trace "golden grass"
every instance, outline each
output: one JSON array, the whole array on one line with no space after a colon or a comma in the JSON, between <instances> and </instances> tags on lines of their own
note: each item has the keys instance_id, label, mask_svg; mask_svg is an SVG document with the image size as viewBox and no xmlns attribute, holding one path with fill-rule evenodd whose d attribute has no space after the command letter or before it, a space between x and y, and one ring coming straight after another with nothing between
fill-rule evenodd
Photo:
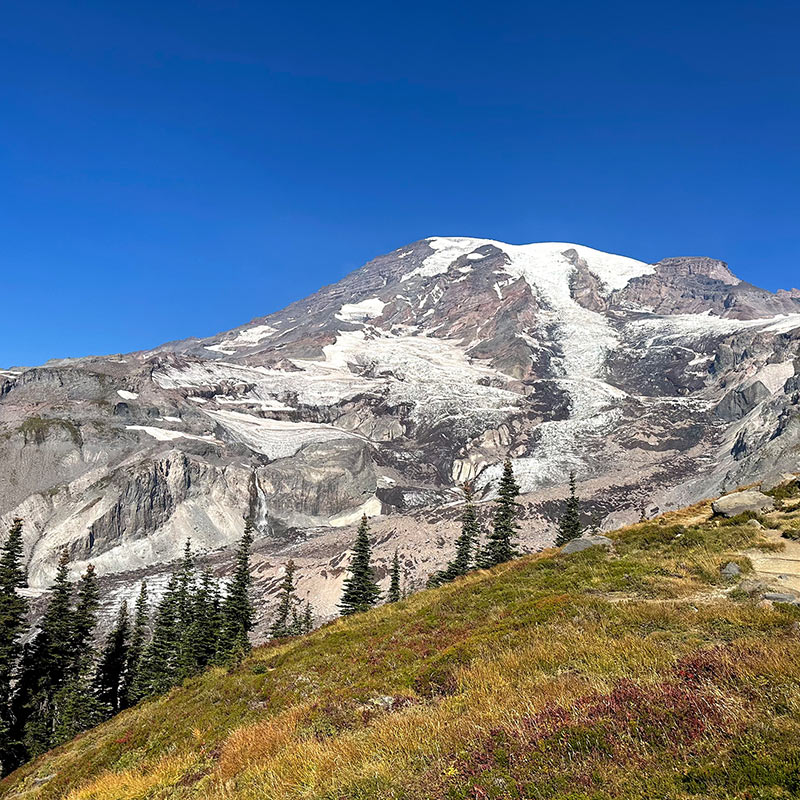
<instances>
[{"instance_id":1,"label":"golden grass","mask_svg":"<svg viewBox=\"0 0 800 800\"><path fill-rule=\"evenodd\" d=\"M722 647L716 668L723 676L710 689L735 731L758 719L758 730L779 731L800 754L800 732L784 715L800 711L800 649L793 612L729 600L718 567L733 558L747 571L744 549L765 542L753 527L716 525L707 502L615 533L616 554L595 550L566 558L552 551L474 574L440 589L421 592L401 603L335 622L302 639L258 650L235 671L212 670L160 699L135 708L20 771L0 786L0 795L35 800L198 800L430 798L446 788L467 799L468 784L484 779L465 771L499 731L522 737L531 719L551 707L573 712L587 697L608 695L627 681L644 688L670 682L677 660L712 647ZM650 796L674 797L669 763L647 748L640 751L652 760ZM620 798L640 776L613 763L597 762ZM505 771L497 781L524 779L502 764L480 768ZM543 781L541 797L557 797L559 788ZM699 739L698 763L712 764ZM56 772L58 778L38 785L36 779ZM715 771L695 779L718 780ZM549 764L549 772L574 768ZM725 683L727 671L737 676L734 683ZM732 732L724 745L734 749Z\"/></svg>"}]
</instances>

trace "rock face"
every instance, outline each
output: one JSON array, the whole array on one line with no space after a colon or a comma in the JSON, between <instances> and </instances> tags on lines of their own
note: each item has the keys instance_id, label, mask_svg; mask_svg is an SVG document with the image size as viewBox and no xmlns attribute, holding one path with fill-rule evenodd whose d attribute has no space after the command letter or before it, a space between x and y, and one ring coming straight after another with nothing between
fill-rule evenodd
<instances>
[{"instance_id":1,"label":"rock face","mask_svg":"<svg viewBox=\"0 0 800 800\"><path fill-rule=\"evenodd\" d=\"M752 490L747 490L724 496L712 503L713 513L729 518L748 512L763 512L774 508L774 502L773 498L758 491Z\"/></svg>"},{"instance_id":2,"label":"rock face","mask_svg":"<svg viewBox=\"0 0 800 800\"><path fill-rule=\"evenodd\" d=\"M723 262L705 258L671 258L653 265L563 242L515 246L481 239L432 237L375 259L337 283L281 311L208 339L189 339L133 354L52 362L38 368L0 370L0 525L19 515L26 519L26 552L34 589L49 585L61 548L71 550L76 573L91 560L108 583L108 597L115 601L147 574L154 586L190 538L221 571L247 514L257 525L257 578L264 593L273 591L281 564L291 555L304 571L301 586L324 615L336 606L353 525L364 512L375 518L377 564L382 580L395 546L404 554L408 582L421 581L450 556L448 537L457 525L457 485L471 479L483 500L491 499L500 461L509 455L525 495L522 546L535 549L551 542L570 471L576 471L586 511L610 527L639 519L642 507L652 513L798 469L800 449L800 297L797 292L768 292L740 282Z\"/></svg>"}]
</instances>

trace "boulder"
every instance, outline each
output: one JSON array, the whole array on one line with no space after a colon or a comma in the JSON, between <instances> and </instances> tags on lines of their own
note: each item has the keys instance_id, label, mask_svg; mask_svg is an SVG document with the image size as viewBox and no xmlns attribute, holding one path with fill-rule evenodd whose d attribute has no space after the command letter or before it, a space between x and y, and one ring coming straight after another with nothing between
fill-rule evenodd
<instances>
[{"instance_id":1,"label":"boulder","mask_svg":"<svg viewBox=\"0 0 800 800\"><path fill-rule=\"evenodd\" d=\"M746 512L762 512L774 509L774 499L756 490L746 490L721 497L712 504L712 509L715 514L730 518Z\"/></svg>"},{"instance_id":2,"label":"boulder","mask_svg":"<svg viewBox=\"0 0 800 800\"><path fill-rule=\"evenodd\" d=\"M761 530L765 527L756 519L751 519L745 524L749 527L752 527Z\"/></svg>"},{"instance_id":3,"label":"boulder","mask_svg":"<svg viewBox=\"0 0 800 800\"><path fill-rule=\"evenodd\" d=\"M595 546L600 546L610 548L613 544L612 540L606 536L600 535L585 534L563 545L562 553L569 554L583 551Z\"/></svg>"},{"instance_id":4,"label":"boulder","mask_svg":"<svg viewBox=\"0 0 800 800\"><path fill-rule=\"evenodd\" d=\"M741 569L737 563L733 562L729 562L720 569L721 574L726 577L735 577L741 575Z\"/></svg>"}]
</instances>

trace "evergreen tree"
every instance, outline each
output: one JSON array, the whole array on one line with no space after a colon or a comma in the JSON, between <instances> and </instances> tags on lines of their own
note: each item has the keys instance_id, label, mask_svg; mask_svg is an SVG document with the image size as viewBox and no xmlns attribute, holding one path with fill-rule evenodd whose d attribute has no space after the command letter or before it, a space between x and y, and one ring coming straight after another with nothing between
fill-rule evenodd
<instances>
[{"instance_id":1,"label":"evergreen tree","mask_svg":"<svg viewBox=\"0 0 800 800\"><path fill-rule=\"evenodd\" d=\"M445 569L435 573L428 582L428 587L437 586L466 574L472 569L474 560L480 567L480 528L477 517L472 486L468 482L464 487L465 503L461 518L461 532L456 541L456 550L453 560L449 562ZM490 562L485 566L491 566Z\"/></svg>"},{"instance_id":2,"label":"evergreen tree","mask_svg":"<svg viewBox=\"0 0 800 800\"><path fill-rule=\"evenodd\" d=\"M558 534L555 542L556 546L562 546L568 542L580 536L582 532L582 528L580 520L580 504L576 492L575 472L571 472L569 482L570 492L565 504L564 512L560 521Z\"/></svg>"},{"instance_id":3,"label":"evergreen tree","mask_svg":"<svg viewBox=\"0 0 800 800\"><path fill-rule=\"evenodd\" d=\"M279 589L277 610L269 632L271 638L283 638L293 635L292 624L292 616L296 609L298 599L295 594L294 577L296 570L296 564L290 558L285 567L284 576Z\"/></svg>"},{"instance_id":4,"label":"evergreen tree","mask_svg":"<svg viewBox=\"0 0 800 800\"><path fill-rule=\"evenodd\" d=\"M303 626L302 633L310 633L313 629L314 618L313 615L313 611L311 603L307 600L305 604L303 618Z\"/></svg>"},{"instance_id":5,"label":"evergreen tree","mask_svg":"<svg viewBox=\"0 0 800 800\"><path fill-rule=\"evenodd\" d=\"M390 576L390 584L387 596L387 603L398 602L401 598L401 570L398 550L395 549Z\"/></svg>"},{"instance_id":6,"label":"evergreen tree","mask_svg":"<svg viewBox=\"0 0 800 800\"><path fill-rule=\"evenodd\" d=\"M22 651L19 639L24 629L27 601L18 593L18 589L27 585L27 577L23 562L22 520L16 517L13 521L0 555L0 777L11 770L20 743L12 741L12 721L11 706L12 684Z\"/></svg>"},{"instance_id":7,"label":"evergreen tree","mask_svg":"<svg viewBox=\"0 0 800 800\"><path fill-rule=\"evenodd\" d=\"M51 748L56 717L56 696L74 673L75 653L75 616L71 608L72 586L69 580L69 558L66 549L61 556L47 606L39 624L39 629L32 641L24 648L12 704L12 725L11 740L21 743L17 753L17 761L35 757Z\"/></svg>"},{"instance_id":8,"label":"evergreen tree","mask_svg":"<svg viewBox=\"0 0 800 800\"><path fill-rule=\"evenodd\" d=\"M248 636L253 627L253 609L250 597L250 590L252 582L249 563L251 546L253 541L253 522L248 518L245 525L245 529L237 551L235 571L222 604L222 620L220 644L220 655L226 659L237 659L249 651L251 647Z\"/></svg>"},{"instance_id":9,"label":"evergreen tree","mask_svg":"<svg viewBox=\"0 0 800 800\"><path fill-rule=\"evenodd\" d=\"M121 702L121 706L124 708L138 701L133 688L136 684L142 657L145 650L149 618L147 604L147 583L142 581L135 608L133 626L127 656L124 681Z\"/></svg>"},{"instance_id":10,"label":"evergreen tree","mask_svg":"<svg viewBox=\"0 0 800 800\"><path fill-rule=\"evenodd\" d=\"M195 571L194 558L191 548L191 540L186 540L183 557L174 575L175 591L174 595L175 623L177 635L175 659L175 683L179 682L196 672L198 668L196 661L195 644L193 639L198 633L195 623L196 600L195 593Z\"/></svg>"},{"instance_id":11,"label":"evergreen tree","mask_svg":"<svg viewBox=\"0 0 800 800\"><path fill-rule=\"evenodd\" d=\"M110 710L110 714L117 714L124 706L124 689L127 679L126 670L128 661L130 626L127 603L123 602L120 607L114 627L108 634L103 648L100 657L95 678L95 690L98 701Z\"/></svg>"},{"instance_id":12,"label":"evergreen tree","mask_svg":"<svg viewBox=\"0 0 800 800\"><path fill-rule=\"evenodd\" d=\"M516 521L518 514L519 507L516 501L520 491L514 477L512 465L510 459L506 459L503 469L503 473L499 484L498 493L493 519L493 526L480 560L482 566L490 567L510 560L518 556L513 541L516 534L517 526Z\"/></svg>"},{"instance_id":13,"label":"evergreen tree","mask_svg":"<svg viewBox=\"0 0 800 800\"><path fill-rule=\"evenodd\" d=\"M188 647L189 663L193 672L200 671L213 662L216 657L220 633L220 597L217 584L209 570L204 570L193 597L193 617L188 636Z\"/></svg>"},{"instance_id":14,"label":"evergreen tree","mask_svg":"<svg viewBox=\"0 0 800 800\"><path fill-rule=\"evenodd\" d=\"M177 602L179 577L177 573L173 573L164 595L155 609L152 638L142 654L132 688L132 697L134 701L166 692L177 682L178 668L179 634L177 624Z\"/></svg>"},{"instance_id":15,"label":"evergreen tree","mask_svg":"<svg viewBox=\"0 0 800 800\"><path fill-rule=\"evenodd\" d=\"M71 666L73 673L80 672L91 658L90 642L96 623L96 616L99 605L99 590L94 566L89 564L78 586L76 607L73 613L72 632L73 657Z\"/></svg>"},{"instance_id":16,"label":"evergreen tree","mask_svg":"<svg viewBox=\"0 0 800 800\"><path fill-rule=\"evenodd\" d=\"M69 740L82 731L94 726L110 715L110 708L102 704L94 695L93 684L95 655L91 642L97 619L97 611L99 607L99 591L94 566L89 564L78 585L76 605L72 613L71 637L72 643L72 656L63 683L53 696L53 713L51 747Z\"/></svg>"},{"instance_id":17,"label":"evergreen tree","mask_svg":"<svg viewBox=\"0 0 800 800\"><path fill-rule=\"evenodd\" d=\"M371 564L371 547L368 522L366 515L364 515L359 526L353 549L353 554L349 568L349 576L345 579L342 597L339 605L342 615L348 615L366 610L375 605L380 596L380 590L374 578L374 573Z\"/></svg>"}]
</instances>

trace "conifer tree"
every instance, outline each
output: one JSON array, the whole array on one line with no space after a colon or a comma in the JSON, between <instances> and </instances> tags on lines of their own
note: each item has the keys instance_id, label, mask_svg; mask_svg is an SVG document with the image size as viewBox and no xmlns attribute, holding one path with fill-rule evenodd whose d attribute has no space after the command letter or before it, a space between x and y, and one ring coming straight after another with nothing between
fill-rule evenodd
<instances>
[{"instance_id":1,"label":"conifer tree","mask_svg":"<svg viewBox=\"0 0 800 800\"><path fill-rule=\"evenodd\" d=\"M303 620L302 633L310 633L313 629L314 619L312 606L309 600L307 600L304 609Z\"/></svg>"},{"instance_id":2,"label":"conifer tree","mask_svg":"<svg viewBox=\"0 0 800 800\"><path fill-rule=\"evenodd\" d=\"M127 657L121 704L124 708L138 701L133 688L136 684L142 657L147 643L147 632L149 619L147 603L147 583L142 581L135 608L133 625Z\"/></svg>"},{"instance_id":3,"label":"conifer tree","mask_svg":"<svg viewBox=\"0 0 800 800\"><path fill-rule=\"evenodd\" d=\"M342 597L339 604L342 615L348 615L366 610L375 605L380 596L380 590L374 578L374 573L371 563L371 544L369 536L369 527L366 515L364 515L359 526L353 549L353 554L349 567L349 576L345 579Z\"/></svg>"},{"instance_id":4,"label":"conifer tree","mask_svg":"<svg viewBox=\"0 0 800 800\"><path fill-rule=\"evenodd\" d=\"M569 482L570 492L565 504L564 512L559 524L559 531L555 542L556 546L562 546L568 542L580 536L582 532L582 528L580 520L580 504L577 497L576 488L575 473L571 472Z\"/></svg>"},{"instance_id":5,"label":"conifer tree","mask_svg":"<svg viewBox=\"0 0 800 800\"><path fill-rule=\"evenodd\" d=\"M73 613L72 632L73 657L71 666L73 673L79 672L91 658L90 649L91 636L96 625L96 616L99 605L99 590L94 566L89 564L78 586L76 607Z\"/></svg>"},{"instance_id":6,"label":"conifer tree","mask_svg":"<svg viewBox=\"0 0 800 800\"><path fill-rule=\"evenodd\" d=\"M198 632L194 624L196 607L195 588L195 571L194 558L191 548L191 542L188 538L185 544L183 557L175 573L175 592L174 596L175 616L175 623L177 635L175 658L175 682L179 682L197 671L195 648L193 638Z\"/></svg>"},{"instance_id":7,"label":"conifer tree","mask_svg":"<svg viewBox=\"0 0 800 800\"><path fill-rule=\"evenodd\" d=\"M492 529L487 538L487 542L482 554L481 566L490 567L510 560L518 556L513 543L517 528L516 521L519 507L516 501L520 491L514 477L512 464L509 458L505 460L498 491L498 497L496 501Z\"/></svg>"},{"instance_id":8,"label":"conifer tree","mask_svg":"<svg viewBox=\"0 0 800 800\"><path fill-rule=\"evenodd\" d=\"M298 601L295 593L294 578L296 567L294 561L290 559L285 566L284 576L279 589L278 598L278 605L274 619L269 631L270 638L283 638L293 635L292 626L292 616Z\"/></svg>"},{"instance_id":9,"label":"conifer tree","mask_svg":"<svg viewBox=\"0 0 800 800\"><path fill-rule=\"evenodd\" d=\"M395 549L390 575L390 584L387 596L387 603L398 602L401 598L401 570L398 550Z\"/></svg>"},{"instance_id":10,"label":"conifer tree","mask_svg":"<svg viewBox=\"0 0 800 800\"><path fill-rule=\"evenodd\" d=\"M249 519L245 522L245 529L237 551L235 571L222 604L222 620L220 644L220 655L226 659L237 659L249 651L251 647L248 636L253 627L253 609L250 597L250 590L252 582L249 563L251 546L253 541L253 522Z\"/></svg>"},{"instance_id":11,"label":"conifer tree","mask_svg":"<svg viewBox=\"0 0 800 800\"><path fill-rule=\"evenodd\" d=\"M82 731L94 726L109 716L110 708L102 704L94 694L93 685L95 653L91 645L92 636L97 622L97 611L99 607L99 591L94 566L89 564L78 585L76 605L72 613L72 656L63 683L53 697L53 713L51 747L69 740Z\"/></svg>"},{"instance_id":12,"label":"conifer tree","mask_svg":"<svg viewBox=\"0 0 800 800\"><path fill-rule=\"evenodd\" d=\"M11 707L12 683L22 651L19 639L24 629L27 601L18 593L18 589L27 585L27 577L23 562L22 520L15 517L0 553L0 777L9 771L14 763L19 744L12 741L12 722Z\"/></svg>"},{"instance_id":13,"label":"conifer tree","mask_svg":"<svg viewBox=\"0 0 800 800\"><path fill-rule=\"evenodd\" d=\"M454 557L443 570L436 572L428 582L428 587L437 586L466 574L472 569L475 563L480 564L480 528L475 507L473 490L471 484L467 483L464 487L465 503L461 518L461 532L456 540L456 551ZM485 566L492 566L488 562Z\"/></svg>"},{"instance_id":14,"label":"conifer tree","mask_svg":"<svg viewBox=\"0 0 800 800\"><path fill-rule=\"evenodd\" d=\"M165 593L157 605L154 615L152 638L142 654L132 688L132 696L134 701L168 691L177 682L178 668L178 645L179 639L177 623L178 574L173 572Z\"/></svg>"},{"instance_id":15,"label":"conifer tree","mask_svg":"<svg viewBox=\"0 0 800 800\"><path fill-rule=\"evenodd\" d=\"M20 743L17 760L36 757L51 748L56 717L55 712L56 696L73 673L75 632L75 619L71 606L72 586L69 580L69 557L66 549L61 556L47 606L39 624L39 629L32 641L24 648L12 704L13 721L11 739Z\"/></svg>"},{"instance_id":16,"label":"conifer tree","mask_svg":"<svg viewBox=\"0 0 800 800\"><path fill-rule=\"evenodd\" d=\"M127 602L123 602L120 607L114 627L108 634L100 656L95 678L95 690L98 701L109 709L111 714L117 714L124 706L124 689L127 679L126 670L128 662L130 627Z\"/></svg>"},{"instance_id":17,"label":"conifer tree","mask_svg":"<svg viewBox=\"0 0 800 800\"><path fill-rule=\"evenodd\" d=\"M204 570L194 594L193 601L194 610L193 617L188 636L188 647L189 663L193 671L200 671L214 661L219 643L220 629L220 598L217 584L209 570Z\"/></svg>"}]
</instances>

